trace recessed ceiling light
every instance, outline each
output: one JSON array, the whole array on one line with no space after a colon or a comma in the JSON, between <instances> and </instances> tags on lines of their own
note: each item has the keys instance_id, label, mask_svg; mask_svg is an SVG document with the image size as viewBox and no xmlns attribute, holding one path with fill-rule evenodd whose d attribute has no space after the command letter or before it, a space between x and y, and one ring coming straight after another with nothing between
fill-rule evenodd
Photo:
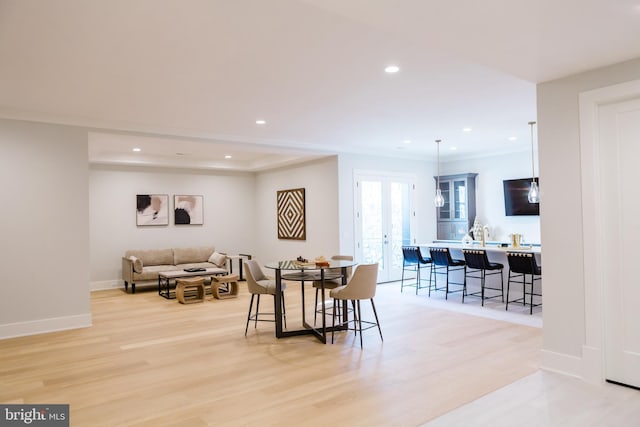
<instances>
[{"instance_id":1,"label":"recessed ceiling light","mask_svg":"<svg viewBox=\"0 0 640 427\"><path fill-rule=\"evenodd\" d=\"M224 158L227 159L231 159L232 157L232 155L225 155Z\"/></svg>"},{"instance_id":2,"label":"recessed ceiling light","mask_svg":"<svg viewBox=\"0 0 640 427\"><path fill-rule=\"evenodd\" d=\"M255 123L259 125L263 125L266 124L266 121L262 119L259 119L258 121L257 119Z\"/></svg>"},{"instance_id":3,"label":"recessed ceiling light","mask_svg":"<svg viewBox=\"0 0 640 427\"><path fill-rule=\"evenodd\" d=\"M472 131L472 128L466 127L462 129L463 132L467 132L467 133Z\"/></svg>"},{"instance_id":4,"label":"recessed ceiling light","mask_svg":"<svg viewBox=\"0 0 640 427\"><path fill-rule=\"evenodd\" d=\"M384 68L386 69L384 71L387 73L396 73L399 71L399 67L395 65L390 65Z\"/></svg>"},{"instance_id":5,"label":"recessed ceiling light","mask_svg":"<svg viewBox=\"0 0 640 427\"><path fill-rule=\"evenodd\" d=\"M134 152L141 152L141 148L136 148L138 147L134 148L131 150Z\"/></svg>"},{"instance_id":6,"label":"recessed ceiling light","mask_svg":"<svg viewBox=\"0 0 640 427\"><path fill-rule=\"evenodd\" d=\"M403 143L406 144L411 144L412 141L410 140L404 140Z\"/></svg>"},{"instance_id":7,"label":"recessed ceiling light","mask_svg":"<svg viewBox=\"0 0 640 427\"><path fill-rule=\"evenodd\" d=\"M451 147L450 150L452 151L456 151L457 149L457 147Z\"/></svg>"},{"instance_id":8,"label":"recessed ceiling light","mask_svg":"<svg viewBox=\"0 0 640 427\"><path fill-rule=\"evenodd\" d=\"M517 140L517 137L513 136L512 136L508 138L509 141L513 141Z\"/></svg>"}]
</instances>

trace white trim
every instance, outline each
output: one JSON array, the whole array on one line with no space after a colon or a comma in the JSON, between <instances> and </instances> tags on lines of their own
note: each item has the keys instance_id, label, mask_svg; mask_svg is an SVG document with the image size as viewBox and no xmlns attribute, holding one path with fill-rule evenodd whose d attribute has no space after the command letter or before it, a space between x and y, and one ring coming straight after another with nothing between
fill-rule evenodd
<instances>
[{"instance_id":1,"label":"white trim","mask_svg":"<svg viewBox=\"0 0 640 427\"><path fill-rule=\"evenodd\" d=\"M91 313L77 315L29 321L0 325L0 339L4 339L66 330L88 327L92 326L92 322Z\"/></svg>"},{"instance_id":2,"label":"white trim","mask_svg":"<svg viewBox=\"0 0 640 427\"><path fill-rule=\"evenodd\" d=\"M90 292L102 290L121 288L124 289L124 283L120 280L108 280L104 281L94 281L90 282Z\"/></svg>"},{"instance_id":3,"label":"white trim","mask_svg":"<svg viewBox=\"0 0 640 427\"><path fill-rule=\"evenodd\" d=\"M582 378L582 360L581 358L565 354L553 352L548 350L541 350L542 355L541 366L542 369L567 375L578 378Z\"/></svg>"},{"instance_id":4,"label":"white trim","mask_svg":"<svg viewBox=\"0 0 640 427\"><path fill-rule=\"evenodd\" d=\"M582 191L583 245L585 293L585 343L583 350L582 368L579 376L591 382L603 382L605 376L604 361L604 321L605 323L603 302L604 286L603 267L598 260L603 260L602 247L598 243L608 230L603 220L601 186L601 173L599 161L600 142L599 127L599 108L604 105L640 97L640 80L637 80L584 92L579 94L580 148L581 153ZM562 370L560 360L549 357L544 366L551 370Z\"/></svg>"}]
</instances>

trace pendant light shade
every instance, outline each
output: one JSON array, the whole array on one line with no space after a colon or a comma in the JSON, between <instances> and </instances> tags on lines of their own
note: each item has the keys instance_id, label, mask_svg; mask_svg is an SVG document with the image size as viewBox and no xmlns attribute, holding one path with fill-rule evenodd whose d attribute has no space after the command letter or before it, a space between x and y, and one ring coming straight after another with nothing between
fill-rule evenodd
<instances>
[{"instance_id":1,"label":"pendant light shade","mask_svg":"<svg viewBox=\"0 0 640 427\"><path fill-rule=\"evenodd\" d=\"M437 178L436 195L434 199L434 201L435 207L440 208L444 206L445 201L443 196L442 195L440 187L440 183L439 162L439 144L442 140L436 140L437 148Z\"/></svg>"},{"instance_id":2,"label":"pendant light shade","mask_svg":"<svg viewBox=\"0 0 640 427\"><path fill-rule=\"evenodd\" d=\"M534 121L528 123L531 128L531 146L532 176L532 180L528 194L528 203L540 203L540 195L538 185L535 179L534 156L534 125L537 123Z\"/></svg>"}]
</instances>

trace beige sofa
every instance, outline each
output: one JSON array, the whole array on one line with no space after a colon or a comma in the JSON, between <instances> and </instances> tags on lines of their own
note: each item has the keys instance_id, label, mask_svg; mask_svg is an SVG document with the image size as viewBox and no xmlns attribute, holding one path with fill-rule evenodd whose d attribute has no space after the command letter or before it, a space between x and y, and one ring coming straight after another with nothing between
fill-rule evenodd
<instances>
[{"instance_id":1,"label":"beige sofa","mask_svg":"<svg viewBox=\"0 0 640 427\"><path fill-rule=\"evenodd\" d=\"M213 274L227 274L227 256L216 252L214 247L193 247L189 248L177 248L142 250L127 250L122 260L122 276L126 292L130 283L134 294L138 282L150 282L158 284L158 274L165 271L182 270L186 268L214 268L218 270Z\"/></svg>"}]
</instances>

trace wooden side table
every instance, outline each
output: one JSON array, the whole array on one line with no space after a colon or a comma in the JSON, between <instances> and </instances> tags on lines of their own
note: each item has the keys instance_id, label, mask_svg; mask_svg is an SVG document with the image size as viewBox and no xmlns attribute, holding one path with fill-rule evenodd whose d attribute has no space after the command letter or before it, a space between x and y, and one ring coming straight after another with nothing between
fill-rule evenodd
<instances>
[{"instance_id":1,"label":"wooden side table","mask_svg":"<svg viewBox=\"0 0 640 427\"><path fill-rule=\"evenodd\" d=\"M233 298L237 297L238 293L238 275L228 274L230 275L218 276L211 276L211 291L214 298L219 299L224 299Z\"/></svg>"},{"instance_id":2,"label":"wooden side table","mask_svg":"<svg viewBox=\"0 0 640 427\"><path fill-rule=\"evenodd\" d=\"M204 301L205 288L204 285L204 278L200 277L189 277L187 278L182 278L177 280L176 287L176 297L179 302L183 304L195 303ZM185 290L189 290L196 289L196 295L185 299Z\"/></svg>"}]
</instances>

